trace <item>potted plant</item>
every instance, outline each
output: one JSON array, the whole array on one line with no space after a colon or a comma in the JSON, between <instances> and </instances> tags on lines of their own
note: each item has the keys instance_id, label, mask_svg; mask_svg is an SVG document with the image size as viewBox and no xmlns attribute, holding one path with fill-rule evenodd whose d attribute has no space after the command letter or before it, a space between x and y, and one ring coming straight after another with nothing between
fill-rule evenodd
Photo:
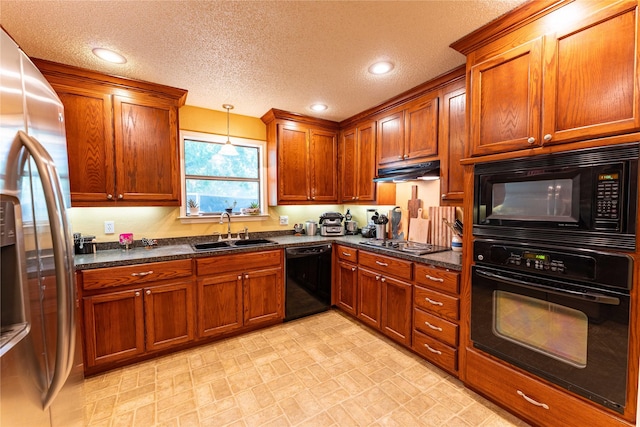
<instances>
[{"instance_id":1,"label":"potted plant","mask_svg":"<svg viewBox=\"0 0 640 427\"><path fill-rule=\"evenodd\" d=\"M250 207L245 209L245 213L249 214L250 215L258 215L260 212L260 206L258 202L253 202L248 206Z\"/></svg>"},{"instance_id":2,"label":"potted plant","mask_svg":"<svg viewBox=\"0 0 640 427\"><path fill-rule=\"evenodd\" d=\"M237 201L234 200L232 204L225 200L225 207L226 205L225 211L230 214L231 214L233 210L236 206L237 205Z\"/></svg>"},{"instance_id":3,"label":"potted plant","mask_svg":"<svg viewBox=\"0 0 640 427\"><path fill-rule=\"evenodd\" d=\"M187 202L188 210L189 210L189 214L195 216L195 215L199 215L199 204L194 199L190 198L189 198Z\"/></svg>"}]
</instances>

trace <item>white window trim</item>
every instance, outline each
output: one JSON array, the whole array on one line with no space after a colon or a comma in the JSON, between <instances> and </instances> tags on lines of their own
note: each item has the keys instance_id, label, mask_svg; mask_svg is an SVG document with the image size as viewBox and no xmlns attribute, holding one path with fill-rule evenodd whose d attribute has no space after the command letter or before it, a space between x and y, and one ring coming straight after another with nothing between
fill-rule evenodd
<instances>
[{"instance_id":1,"label":"white window trim","mask_svg":"<svg viewBox=\"0 0 640 427\"><path fill-rule=\"evenodd\" d=\"M213 134L184 130L180 130L180 156L181 198L182 202L180 208L179 218L182 223L196 223L219 222L221 214L210 214L194 217L187 215L186 207L185 180L185 168L184 139L191 139L210 142L225 143L227 139L226 135ZM258 147L259 151L260 205L262 211L260 215L234 215L230 217L232 222L242 221L244 222L265 220L270 218L267 208L267 195L266 146L266 141L234 137L229 137L233 145Z\"/></svg>"}]
</instances>

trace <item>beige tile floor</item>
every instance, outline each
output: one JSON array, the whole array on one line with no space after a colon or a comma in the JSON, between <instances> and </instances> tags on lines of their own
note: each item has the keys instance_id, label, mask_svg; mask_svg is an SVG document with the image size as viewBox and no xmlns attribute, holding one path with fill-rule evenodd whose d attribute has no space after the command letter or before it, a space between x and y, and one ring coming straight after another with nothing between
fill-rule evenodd
<instances>
[{"instance_id":1,"label":"beige tile floor","mask_svg":"<svg viewBox=\"0 0 640 427\"><path fill-rule=\"evenodd\" d=\"M338 311L330 311L320 314L112 371L85 380L85 421L88 426L241 426L245 427L262 426L439 426L456 427L480 426L487 427L526 426L526 424L466 388L456 379Z\"/></svg>"}]
</instances>

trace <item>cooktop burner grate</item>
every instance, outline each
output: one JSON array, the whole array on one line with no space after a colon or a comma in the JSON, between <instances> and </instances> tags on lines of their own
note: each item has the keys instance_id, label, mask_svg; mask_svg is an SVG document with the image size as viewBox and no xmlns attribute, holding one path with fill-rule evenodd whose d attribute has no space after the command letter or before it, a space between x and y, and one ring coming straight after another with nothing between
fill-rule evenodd
<instances>
[{"instance_id":1,"label":"cooktop burner grate","mask_svg":"<svg viewBox=\"0 0 640 427\"><path fill-rule=\"evenodd\" d=\"M421 255L439 252L447 251L451 248L424 243L412 242L401 240L380 240L376 239L367 241L360 242L360 244L376 247L398 252L409 253L415 255Z\"/></svg>"}]
</instances>

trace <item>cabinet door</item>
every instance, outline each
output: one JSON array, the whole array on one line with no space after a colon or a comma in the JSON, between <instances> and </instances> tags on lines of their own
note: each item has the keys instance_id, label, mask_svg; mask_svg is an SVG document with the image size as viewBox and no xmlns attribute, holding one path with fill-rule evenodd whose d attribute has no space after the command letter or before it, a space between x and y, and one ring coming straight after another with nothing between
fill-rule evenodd
<instances>
[{"instance_id":1,"label":"cabinet door","mask_svg":"<svg viewBox=\"0 0 640 427\"><path fill-rule=\"evenodd\" d=\"M439 130L440 136L441 179L440 180L442 200L448 204L461 204L463 199L463 168L459 161L465 156L465 150L467 137L465 122L466 93L463 80L455 86L462 86L445 92L442 97L442 111Z\"/></svg>"},{"instance_id":2,"label":"cabinet door","mask_svg":"<svg viewBox=\"0 0 640 427\"><path fill-rule=\"evenodd\" d=\"M310 184L310 194L312 202L323 203L336 203L338 199L337 160L338 156L337 133L329 131L310 129L309 157L311 177Z\"/></svg>"},{"instance_id":3,"label":"cabinet door","mask_svg":"<svg viewBox=\"0 0 640 427\"><path fill-rule=\"evenodd\" d=\"M309 192L310 182L310 176L309 165L307 157L308 151L308 129L299 127L279 124L277 127L278 131L278 182L278 200L286 202L291 201L297 201L297 202L310 200L311 196Z\"/></svg>"},{"instance_id":4,"label":"cabinet door","mask_svg":"<svg viewBox=\"0 0 640 427\"><path fill-rule=\"evenodd\" d=\"M71 90L64 86L54 85L56 90L64 106L65 114L65 126L67 142L71 199L73 206L85 206L94 202L106 202L114 200L115 189L112 114L112 100L111 95L79 89Z\"/></svg>"},{"instance_id":5,"label":"cabinet door","mask_svg":"<svg viewBox=\"0 0 640 427\"><path fill-rule=\"evenodd\" d=\"M179 152L177 134L177 108L169 105L164 106L156 101L143 97L129 98L114 96L114 123L116 171L116 197L118 201L133 202L152 202L156 204L179 205L180 199Z\"/></svg>"},{"instance_id":6,"label":"cabinet door","mask_svg":"<svg viewBox=\"0 0 640 427\"><path fill-rule=\"evenodd\" d=\"M144 293L145 323L146 331L146 345L147 351L157 350L188 342L195 338L195 309L195 303L193 289L195 285L191 282L183 282L145 288Z\"/></svg>"},{"instance_id":7,"label":"cabinet door","mask_svg":"<svg viewBox=\"0 0 640 427\"><path fill-rule=\"evenodd\" d=\"M404 160L404 125L403 112L399 112L381 119L377 123L377 158L378 167L391 163Z\"/></svg>"},{"instance_id":8,"label":"cabinet door","mask_svg":"<svg viewBox=\"0 0 640 427\"><path fill-rule=\"evenodd\" d=\"M627 1L607 8L555 34L545 37L545 71L543 132L545 141L552 143L597 137L634 131L640 129L640 55L638 51L637 10L635 1Z\"/></svg>"},{"instance_id":9,"label":"cabinet door","mask_svg":"<svg viewBox=\"0 0 640 427\"><path fill-rule=\"evenodd\" d=\"M226 274L226 275L206 277L198 280L198 337L213 336L228 332L240 328L243 324L242 282L243 274Z\"/></svg>"},{"instance_id":10,"label":"cabinet door","mask_svg":"<svg viewBox=\"0 0 640 427\"><path fill-rule=\"evenodd\" d=\"M381 313L381 297L380 274L360 267L358 270L358 284L357 317L365 323L375 328L380 329Z\"/></svg>"},{"instance_id":11,"label":"cabinet door","mask_svg":"<svg viewBox=\"0 0 640 427\"><path fill-rule=\"evenodd\" d=\"M83 298L84 312L84 325L86 360L88 367L92 367L101 364L118 361L142 354L145 350L144 341L144 315L142 290L137 289L128 291L111 293Z\"/></svg>"},{"instance_id":12,"label":"cabinet door","mask_svg":"<svg viewBox=\"0 0 640 427\"><path fill-rule=\"evenodd\" d=\"M411 347L411 330L412 308L412 285L408 283L397 280L387 277L380 278L382 292L381 299L382 303L381 320L381 330L389 337L407 346Z\"/></svg>"},{"instance_id":13,"label":"cabinet door","mask_svg":"<svg viewBox=\"0 0 640 427\"><path fill-rule=\"evenodd\" d=\"M405 110L405 140L404 159L417 159L438 155L438 103L439 99L437 92L426 95L417 100L410 103Z\"/></svg>"},{"instance_id":14,"label":"cabinet door","mask_svg":"<svg viewBox=\"0 0 640 427\"><path fill-rule=\"evenodd\" d=\"M339 154L340 161L341 193L340 200L344 203L352 202L356 201L357 193L358 160L357 139L357 128L351 128L342 132Z\"/></svg>"},{"instance_id":15,"label":"cabinet door","mask_svg":"<svg viewBox=\"0 0 640 427\"><path fill-rule=\"evenodd\" d=\"M471 70L471 117L471 155L481 155L527 148L540 143L542 72L542 39L538 38L473 66Z\"/></svg>"},{"instance_id":16,"label":"cabinet door","mask_svg":"<svg viewBox=\"0 0 640 427\"><path fill-rule=\"evenodd\" d=\"M336 265L338 270L336 274L336 280L337 306L346 312L356 316L357 314L357 303L358 291L357 286L358 272L357 266L354 264L338 261Z\"/></svg>"},{"instance_id":17,"label":"cabinet door","mask_svg":"<svg viewBox=\"0 0 640 427\"><path fill-rule=\"evenodd\" d=\"M284 319L283 289L284 285L281 267L254 271L244 273L243 280L244 308L244 326L251 326L263 323L270 323Z\"/></svg>"},{"instance_id":18,"label":"cabinet door","mask_svg":"<svg viewBox=\"0 0 640 427\"><path fill-rule=\"evenodd\" d=\"M376 184L372 181L376 175L376 163L375 158L376 154L376 126L375 121L359 126L357 132L358 139L357 140L358 153L357 158L357 180L356 199L358 202L367 201L374 201L376 198Z\"/></svg>"}]
</instances>

